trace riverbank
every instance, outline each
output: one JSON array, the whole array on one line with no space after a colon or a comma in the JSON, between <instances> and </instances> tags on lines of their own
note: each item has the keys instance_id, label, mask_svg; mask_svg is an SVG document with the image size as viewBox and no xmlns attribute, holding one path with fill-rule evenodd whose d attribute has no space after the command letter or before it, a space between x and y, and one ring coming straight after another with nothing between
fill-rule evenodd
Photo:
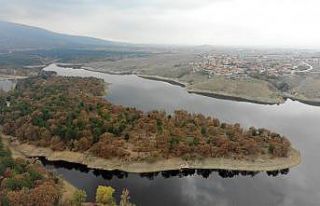
<instances>
[{"instance_id":1,"label":"riverbank","mask_svg":"<svg viewBox=\"0 0 320 206\"><path fill-rule=\"evenodd\" d=\"M80 68L84 65L81 64L78 64L66 63L56 63L57 66L65 68L82 69Z\"/></svg>"},{"instance_id":2,"label":"riverbank","mask_svg":"<svg viewBox=\"0 0 320 206\"><path fill-rule=\"evenodd\" d=\"M73 69L82 69L88 71L102 73L113 75L135 75L135 73L131 71L119 71L121 72L115 71L101 71L94 68L88 67L74 68L70 67Z\"/></svg>"},{"instance_id":3,"label":"riverbank","mask_svg":"<svg viewBox=\"0 0 320 206\"><path fill-rule=\"evenodd\" d=\"M70 67L73 69L82 69L87 71L103 73L113 75L135 75L142 78L152 80L166 82L171 84L183 87L187 87L188 83L184 83L178 80L164 77L152 75L146 75L137 73L130 71L122 71L118 72L114 71L103 71L99 70L89 67L84 67L78 68ZM58 64L57 66L59 66Z\"/></svg>"},{"instance_id":4,"label":"riverbank","mask_svg":"<svg viewBox=\"0 0 320 206\"><path fill-rule=\"evenodd\" d=\"M271 105L280 104L284 103L286 98L270 98L268 99L257 97L256 98L244 95L238 96L240 95L225 93L208 91L204 90L197 90L192 88L191 89L189 84L178 80L176 79L169 78L153 75L146 75L133 72L126 71L122 72L108 71L100 70L95 68L87 67L82 67L81 69L93 72L97 72L109 74L114 75L135 75L142 78L147 79L166 82L171 84L185 88L187 92L196 94L210 97L220 99L224 99L236 101L247 102L261 104Z\"/></svg>"},{"instance_id":5,"label":"riverbank","mask_svg":"<svg viewBox=\"0 0 320 206\"><path fill-rule=\"evenodd\" d=\"M288 99L300 102L306 104L316 106L320 106L320 99L313 99L301 98L291 95L285 94L279 94L279 98L274 98L254 97L246 95L242 95L215 91L202 90L191 88L189 84L185 82L180 81L176 79L164 77L153 75L146 75L135 72L127 71L120 72L112 71L107 71L101 70L97 68L85 67L80 67L81 69L93 72L97 72L109 74L114 75L135 75L142 78L158 81L161 81L169 83L173 85L181 86L187 90L187 92L196 94L210 97L220 99L232 100L234 101L247 102L259 104L273 105L277 105L282 104Z\"/></svg>"},{"instance_id":6,"label":"riverbank","mask_svg":"<svg viewBox=\"0 0 320 206\"><path fill-rule=\"evenodd\" d=\"M252 98L251 98L247 96L232 95L223 93L217 93L209 91L188 89L190 90L187 91L190 93L206 96L219 99L223 99L235 101L246 102L254 103L259 104L270 105L281 104L285 102L285 99L283 98L275 99L269 98L271 99Z\"/></svg>"},{"instance_id":7,"label":"riverbank","mask_svg":"<svg viewBox=\"0 0 320 206\"><path fill-rule=\"evenodd\" d=\"M157 81L161 81L169 83L173 85L175 85L183 87L187 87L187 84L175 79L173 79L157 76L149 75L145 75L137 74L137 76L143 78Z\"/></svg>"},{"instance_id":8,"label":"riverbank","mask_svg":"<svg viewBox=\"0 0 320 206\"><path fill-rule=\"evenodd\" d=\"M309 99L301 97L297 97L289 94L285 94L284 93L283 98L287 99L291 99L291 100L300 102L306 104L316 106L320 106L320 99Z\"/></svg>"},{"instance_id":9,"label":"riverbank","mask_svg":"<svg viewBox=\"0 0 320 206\"><path fill-rule=\"evenodd\" d=\"M153 162L139 161L132 162L122 161L118 159L112 159L112 160L95 157L87 152L82 153L78 152L64 151L54 151L49 148L39 147L28 144L19 144L15 142L10 143L10 136L3 135L4 140L12 151L16 151L28 158L44 157L50 161L62 161L81 164L86 166L91 169L107 170L109 171L118 170L133 173L144 173L165 171L185 169L213 169L230 170L249 171L260 172L280 170L294 167L300 164L301 160L301 157L299 152L292 147L288 153L288 157L284 158L272 158L269 156L261 156L247 160L238 160L227 158L209 158L201 160L185 160L178 158L167 159L155 161Z\"/></svg>"}]
</instances>

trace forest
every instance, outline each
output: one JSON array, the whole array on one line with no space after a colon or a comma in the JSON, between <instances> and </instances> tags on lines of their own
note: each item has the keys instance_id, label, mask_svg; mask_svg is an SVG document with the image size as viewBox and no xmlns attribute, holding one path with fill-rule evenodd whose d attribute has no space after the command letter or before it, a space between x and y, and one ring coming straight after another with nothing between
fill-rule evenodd
<instances>
[{"instance_id":1,"label":"forest","mask_svg":"<svg viewBox=\"0 0 320 206\"><path fill-rule=\"evenodd\" d=\"M45 169L40 162L40 161L28 159L28 160L19 158L15 159L13 158L9 149L5 147L0 136L0 206L78 206L87 205L130 206L136 206L130 200L129 192L125 187L122 191L119 204L117 204L114 194L115 190L110 186L98 186L96 193L96 198L95 202L86 202L87 196L85 190L75 189L73 190L71 195L64 194L65 190L64 185L62 180L52 172Z\"/></svg>"},{"instance_id":2,"label":"forest","mask_svg":"<svg viewBox=\"0 0 320 206\"><path fill-rule=\"evenodd\" d=\"M30 206L46 206L57 205L61 197L61 186L59 183L59 179L52 174L45 170L40 164L36 162L32 162L21 159L13 159L9 150L6 149L0 139L0 181L1 185L0 190L0 205L5 206L19 206L23 205Z\"/></svg>"},{"instance_id":3,"label":"forest","mask_svg":"<svg viewBox=\"0 0 320 206\"><path fill-rule=\"evenodd\" d=\"M15 90L0 96L0 123L3 127L3 133L18 138L20 142L32 144L43 147L48 147L59 151L66 150L84 152L88 152L96 156L108 159L116 158L125 161L154 161L162 159L177 158L187 159L218 158L251 159L261 155L267 155L273 158L287 156L291 143L283 136L262 128L258 129L253 127L246 129L241 128L239 124L229 124L221 122L216 118L199 114L192 114L182 110L178 110L171 114L167 114L163 111L152 111L145 113L136 109L112 104L107 100L101 97L105 95L105 81L96 78L66 77L57 76L54 72L42 72L37 76L19 80Z\"/></svg>"}]
</instances>

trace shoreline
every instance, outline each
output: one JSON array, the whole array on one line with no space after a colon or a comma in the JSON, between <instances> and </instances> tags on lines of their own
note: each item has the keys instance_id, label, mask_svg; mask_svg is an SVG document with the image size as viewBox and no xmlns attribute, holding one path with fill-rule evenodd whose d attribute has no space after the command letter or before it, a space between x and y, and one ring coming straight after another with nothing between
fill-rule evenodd
<instances>
[{"instance_id":1,"label":"shoreline","mask_svg":"<svg viewBox=\"0 0 320 206\"><path fill-rule=\"evenodd\" d=\"M269 105L277 105L281 104L285 102L285 98L281 101L267 101L251 98L250 97L238 96L230 94L220 94L217 92L213 92L204 90L200 90L188 89L188 84L175 79L157 76L140 74L133 72L122 72L106 71L102 71L94 68L88 67L83 67L79 69L82 69L88 71L95 72L104 73L112 75L135 75L142 78L151 80L158 81L166 82L172 85L179 86L185 88L188 93L191 93L209 97L213 98L229 100L236 101L253 103ZM319 104L320 106L320 102L319 100Z\"/></svg>"},{"instance_id":2,"label":"shoreline","mask_svg":"<svg viewBox=\"0 0 320 206\"><path fill-rule=\"evenodd\" d=\"M54 151L49 148L39 147L28 144L24 144L10 143L10 137L2 134L2 138L6 141L9 148L13 151L17 151L26 157L33 158L43 157L50 161L61 161L80 164L86 166L90 169L96 169L110 171L118 170L131 173L148 173L166 171L186 169L215 169L228 170L245 171L260 172L273 171L291 168L300 164L301 160L300 152L291 147L287 158L273 158L261 156L256 158L253 160L237 160L229 158L208 158L201 160L183 160L179 158L164 159L153 162L141 161L126 162L118 159L105 159L94 156L86 152Z\"/></svg>"},{"instance_id":3,"label":"shoreline","mask_svg":"<svg viewBox=\"0 0 320 206\"><path fill-rule=\"evenodd\" d=\"M81 69L89 71L94 72L104 73L112 75L135 75L139 77L156 81L161 81L166 82L172 85L179 86L185 88L188 93L191 93L209 97L218 99L222 99L234 101L254 103L258 104L269 105L278 105L282 104L288 99L290 99L294 101L297 101L304 104L315 106L320 106L320 99L318 100L313 100L303 99L286 94L279 94L282 99L276 100L267 101L265 100L261 100L258 98L252 98L244 96L239 96L231 94L223 94L216 92L211 91L201 90L188 89L188 84L177 80L175 79L157 76L149 75L145 75L133 72L126 71L124 72L106 71L102 71L98 69L89 67L82 67L76 69Z\"/></svg>"},{"instance_id":4,"label":"shoreline","mask_svg":"<svg viewBox=\"0 0 320 206\"><path fill-rule=\"evenodd\" d=\"M179 86L185 88L187 87L187 84L177 80L169 78L157 76L149 75L137 74L137 76L142 78L152 80L166 82L170 84Z\"/></svg>"},{"instance_id":5,"label":"shoreline","mask_svg":"<svg viewBox=\"0 0 320 206\"><path fill-rule=\"evenodd\" d=\"M102 73L113 75L137 75L133 72L131 71L122 71L118 72L114 71L101 71L97 69L89 67L88 67L84 66L86 67L76 68L71 68L74 69L82 69L88 71Z\"/></svg>"},{"instance_id":6,"label":"shoreline","mask_svg":"<svg viewBox=\"0 0 320 206\"><path fill-rule=\"evenodd\" d=\"M280 98L278 102L276 99L270 99L270 101L264 100L255 99L243 96L239 96L226 94L203 90L196 90L190 89L189 88L188 93L196 94L213 98L229 100L234 101L245 102L258 104L269 105L279 105L284 103L285 101L285 99L280 100Z\"/></svg>"},{"instance_id":7,"label":"shoreline","mask_svg":"<svg viewBox=\"0 0 320 206\"><path fill-rule=\"evenodd\" d=\"M304 104L315 106L320 106L320 99L305 99L293 96L293 95L288 94L285 94L284 93L283 98L287 99L291 99L291 100L300 102Z\"/></svg>"}]
</instances>

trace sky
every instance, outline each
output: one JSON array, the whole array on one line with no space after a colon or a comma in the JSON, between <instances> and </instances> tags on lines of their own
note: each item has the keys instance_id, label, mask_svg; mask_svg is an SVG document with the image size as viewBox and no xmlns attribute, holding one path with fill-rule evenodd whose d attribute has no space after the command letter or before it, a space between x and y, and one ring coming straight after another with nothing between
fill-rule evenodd
<instances>
[{"instance_id":1,"label":"sky","mask_svg":"<svg viewBox=\"0 0 320 206\"><path fill-rule=\"evenodd\" d=\"M195 45L237 46L262 47L320 48L320 28L319 24L320 16L320 0L314 0L0 0L0 20L15 22L45 28L52 31L63 33L90 36L110 40L137 43Z\"/></svg>"}]
</instances>

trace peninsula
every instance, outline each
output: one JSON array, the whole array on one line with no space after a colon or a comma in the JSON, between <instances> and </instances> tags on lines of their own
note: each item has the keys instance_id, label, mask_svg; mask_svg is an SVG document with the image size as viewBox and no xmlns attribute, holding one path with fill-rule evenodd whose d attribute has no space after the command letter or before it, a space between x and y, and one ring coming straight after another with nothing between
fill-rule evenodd
<instances>
[{"instance_id":1,"label":"peninsula","mask_svg":"<svg viewBox=\"0 0 320 206\"><path fill-rule=\"evenodd\" d=\"M266 129L257 129L252 127L248 130L241 128L239 124L232 124L222 123L218 119L197 114L191 114L185 111L176 111L172 114L156 111L145 113L134 108L130 108L112 104L100 96L105 95L105 81L95 78L61 77L52 72L42 72L37 76L19 80L15 90L1 96L1 116L0 122L3 126L2 131L4 137L13 148L30 157L43 156L50 160L59 160L84 164L91 168L110 170L120 170L130 172L150 172L179 169L219 169L257 171L268 171L285 169L298 165L301 161L299 152L292 148L287 138Z\"/></svg>"}]
</instances>

